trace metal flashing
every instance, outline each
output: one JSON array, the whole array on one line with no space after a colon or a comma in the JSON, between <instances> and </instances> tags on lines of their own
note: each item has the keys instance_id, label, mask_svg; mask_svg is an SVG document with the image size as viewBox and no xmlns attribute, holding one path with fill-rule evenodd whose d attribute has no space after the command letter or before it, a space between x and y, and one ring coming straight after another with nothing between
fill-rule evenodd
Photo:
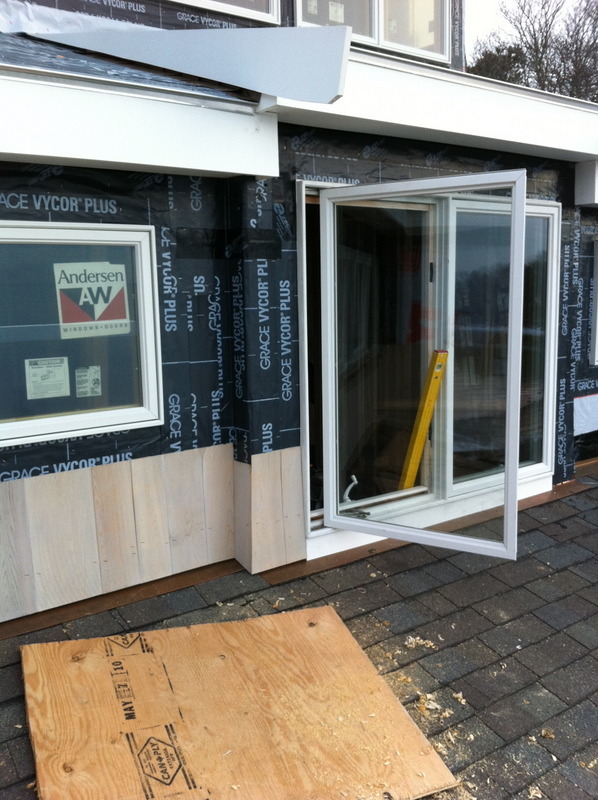
<instances>
[{"instance_id":1,"label":"metal flashing","mask_svg":"<svg viewBox=\"0 0 598 800\"><path fill-rule=\"evenodd\" d=\"M121 59L149 65L181 74L190 75L295 101L322 104L332 103L343 95L346 67L350 44L350 28L343 26L304 28L250 28L203 30L162 30L133 26L123 29L108 28L58 33L28 31L30 35L44 40L108 55Z\"/></svg>"}]
</instances>

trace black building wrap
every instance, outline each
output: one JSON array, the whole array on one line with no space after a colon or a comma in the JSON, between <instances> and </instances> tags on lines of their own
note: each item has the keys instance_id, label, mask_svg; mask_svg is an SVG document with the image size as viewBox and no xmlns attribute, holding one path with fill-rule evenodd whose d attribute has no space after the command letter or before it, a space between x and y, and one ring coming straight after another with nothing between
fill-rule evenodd
<instances>
[{"instance_id":1,"label":"black building wrap","mask_svg":"<svg viewBox=\"0 0 598 800\"><path fill-rule=\"evenodd\" d=\"M242 288L244 305L245 397L240 398L240 387L235 384L235 399L245 407L242 416L247 425L247 444L238 441L238 459L243 460L245 455L281 449L298 445L300 430L297 289L297 252L295 234L290 222L294 213L294 185L284 180L257 180L243 183L242 230ZM237 427L238 436L246 432ZM236 279L241 282L240 274Z\"/></svg>"},{"instance_id":2,"label":"black building wrap","mask_svg":"<svg viewBox=\"0 0 598 800\"><path fill-rule=\"evenodd\" d=\"M5 165L0 173L0 218L4 220L151 225L155 228L159 296L158 313L161 336L165 426L4 448L0 450L0 481L229 442L233 439L231 393L232 382L230 277L226 249L227 182L190 176L173 176L32 165Z\"/></svg>"},{"instance_id":3,"label":"black building wrap","mask_svg":"<svg viewBox=\"0 0 598 800\"><path fill-rule=\"evenodd\" d=\"M573 398L598 391L598 368L589 364L593 296L593 242L596 237L598 219L595 210L574 208L574 173L573 164L485 150L348 133L280 126L281 171L286 180L302 179L351 185L523 168L527 171L529 197L560 202L563 208L559 309L556 417L556 449L554 483L573 478L576 455L573 422Z\"/></svg>"},{"instance_id":4,"label":"black building wrap","mask_svg":"<svg viewBox=\"0 0 598 800\"><path fill-rule=\"evenodd\" d=\"M0 219L51 222L131 224L153 225L155 229L165 424L159 427L0 448L0 481L87 467L165 453L233 442L237 459L248 462L253 454L299 444L299 393L296 268L296 246L282 195L273 198L273 188L280 193L287 185L280 181L230 180L31 165L5 165L0 174Z\"/></svg>"},{"instance_id":5,"label":"black building wrap","mask_svg":"<svg viewBox=\"0 0 598 800\"><path fill-rule=\"evenodd\" d=\"M596 322L596 288L594 280L594 249L598 236L598 212L594 209L581 210L577 208L564 213L561 271L561 316L559 320L559 365L563 365L559 372L559 394L557 416L557 453L561 460L563 447L570 462L595 454L598 441L598 431L576 437L574 441L561 433L562 421L565 417L569 423L564 429L569 432L573 426L573 397L581 397L598 394L598 366L592 363L591 352ZM568 402L560 399L564 395L568 398Z\"/></svg>"},{"instance_id":6,"label":"black building wrap","mask_svg":"<svg viewBox=\"0 0 598 800\"><path fill-rule=\"evenodd\" d=\"M36 0L36 5L48 6L57 10L86 14L91 16L127 22L164 29L202 29L252 27L257 24L250 20L240 19L233 16L165 0L99 0Z\"/></svg>"},{"instance_id":7,"label":"black building wrap","mask_svg":"<svg viewBox=\"0 0 598 800\"><path fill-rule=\"evenodd\" d=\"M570 478L574 471L573 397L597 391L598 369L589 365L589 330L592 300L593 240L596 234L596 213L573 208L573 165L480 150L280 125L280 178L263 180L203 178L51 166L4 164L0 172L0 219L88 223L149 224L155 226L166 422L164 426L0 449L0 477L2 481L230 442L234 443L236 460L249 462L253 454L299 445L300 435L296 180L304 179L351 185L526 167L530 196L563 203L561 291L558 356L555 483Z\"/></svg>"}]
</instances>

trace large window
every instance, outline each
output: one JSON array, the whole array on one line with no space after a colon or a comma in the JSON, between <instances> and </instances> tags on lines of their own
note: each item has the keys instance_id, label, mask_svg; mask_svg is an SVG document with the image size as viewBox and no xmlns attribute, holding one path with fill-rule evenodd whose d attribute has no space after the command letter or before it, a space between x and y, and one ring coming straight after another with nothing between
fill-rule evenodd
<instances>
[{"instance_id":1,"label":"large window","mask_svg":"<svg viewBox=\"0 0 598 800\"><path fill-rule=\"evenodd\" d=\"M154 232L152 227L0 222L0 361L3 377L3 390L0 394L0 444L4 446L62 437L156 425L162 421L155 275Z\"/></svg>"},{"instance_id":2,"label":"large window","mask_svg":"<svg viewBox=\"0 0 598 800\"><path fill-rule=\"evenodd\" d=\"M352 27L354 41L421 56L430 59L447 62L449 53L448 37L449 19L449 0L354 0L301 0L301 19L302 23L325 25L347 25Z\"/></svg>"}]
</instances>

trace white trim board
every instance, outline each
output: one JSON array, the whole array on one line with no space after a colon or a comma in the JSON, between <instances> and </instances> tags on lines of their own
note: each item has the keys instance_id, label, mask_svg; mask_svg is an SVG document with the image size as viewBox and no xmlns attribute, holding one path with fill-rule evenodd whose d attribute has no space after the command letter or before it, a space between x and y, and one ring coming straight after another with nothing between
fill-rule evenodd
<instances>
[{"instance_id":1,"label":"white trim board","mask_svg":"<svg viewBox=\"0 0 598 800\"><path fill-rule=\"evenodd\" d=\"M84 80L34 78L0 72L0 108L10 109L10 124L0 128L0 160L61 164L227 177L232 175L277 176L279 172L276 115L256 113L254 104L242 102L226 103L150 90L146 91L92 84Z\"/></svg>"},{"instance_id":2,"label":"white trim board","mask_svg":"<svg viewBox=\"0 0 598 800\"><path fill-rule=\"evenodd\" d=\"M268 109L277 113L280 121L303 125L488 149L572 161L594 161L598 156L598 105L427 65L418 65L404 61L352 52L348 64L344 95L332 105L326 106L273 99Z\"/></svg>"}]
</instances>

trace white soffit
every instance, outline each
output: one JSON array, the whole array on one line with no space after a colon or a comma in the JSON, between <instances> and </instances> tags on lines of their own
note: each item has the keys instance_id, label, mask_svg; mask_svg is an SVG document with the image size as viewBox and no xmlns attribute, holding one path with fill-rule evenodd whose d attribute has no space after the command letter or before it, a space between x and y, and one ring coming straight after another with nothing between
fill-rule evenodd
<instances>
[{"instance_id":1,"label":"white soffit","mask_svg":"<svg viewBox=\"0 0 598 800\"><path fill-rule=\"evenodd\" d=\"M97 22L93 30L85 31L51 33L32 31L30 35L46 40L115 57L255 91L260 93L313 103L331 103L342 95L350 43L351 28L344 26L297 28L249 28L194 30L162 30L132 25L123 30L113 28L97 29Z\"/></svg>"},{"instance_id":2,"label":"white soffit","mask_svg":"<svg viewBox=\"0 0 598 800\"><path fill-rule=\"evenodd\" d=\"M574 161L595 160L598 156L598 105L431 66L388 60L352 52L349 60L344 94L333 106L324 106L293 102L280 98L272 99L270 105L262 104L262 108L277 112L280 121L299 124L460 145Z\"/></svg>"},{"instance_id":3,"label":"white soffit","mask_svg":"<svg viewBox=\"0 0 598 800\"><path fill-rule=\"evenodd\" d=\"M71 164L98 167L220 176L240 175L277 176L279 171L276 115L256 113L254 105L240 102L227 102L163 92L139 91L65 79L31 78L0 71L0 108L10 109L10 124L0 125L0 160Z\"/></svg>"}]
</instances>

